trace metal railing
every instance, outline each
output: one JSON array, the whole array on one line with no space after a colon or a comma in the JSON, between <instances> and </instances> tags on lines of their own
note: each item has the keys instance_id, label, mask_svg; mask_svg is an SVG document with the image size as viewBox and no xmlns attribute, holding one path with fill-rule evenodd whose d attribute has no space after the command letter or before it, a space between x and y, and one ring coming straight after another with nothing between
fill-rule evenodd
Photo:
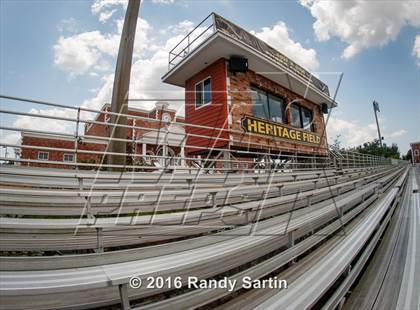
<instances>
[{"instance_id":1,"label":"metal railing","mask_svg":"<svg viewBox=\"0 0 420 310\"><path fill-rule=\"evenodd\" d=\"M197 47L208 37L215 32L214 23L214 13L211 13L187 34L169 53L168 66L168 70L172 69L173 67Z\"/></svg>"},{"instance_id":2,"label":"metal railing","mask_svg":"<svg viewBox=\"0 0 420 310\"><path fill-rule=\"evenodd\" d=\"M244 172L249 173L273 171L337 168L353 168L386 165L392 164L389 159L349 151L337 150L328 150L320 146L312 153L303 153L295 148L289 148L281 145L282 140L272 137L269 145L250 141L238 140L234 137L245 134L237 129L227 128L227 123L219 128L175 121L165 124L162 120L128 114L124 115L134 121L132 125L115 124L90 118L90 114L109 116L117 113L80 107L76 107L36 100L0 95L1 99L13 102L15 107L21 104L32 104L69 110L68 116L49 115L45 113L24 112L19 109L0 109L0 114L19 117L69 123L73 129L73 133L65 132L58 135L56 131L25 128L16 125L8 126L1 124L0 130L17 133L21 135L41 135L46 139L65 139L74 146L59 147L48 145L39 145L27 143L14 143L1 141L0 146L4 148L12 148L22 150L20 156L9 157L1 153L0 161L31 166L50 166L80 169L101 169L111 167L118 167L132 170L149 171L163 170L196 171L205 173L226 172ZM131 138L123 139L112 138L115 140L128 142L128 150L124 153L108 152L107 143L111 139L106 135L91 134L82 131L86 124L102 129L106 132L107 128L122 126L133 133ZM156 137L155 148L170 147L180 149L175 155L152 153L144 154L139 152L137 145L145 143L143 138L138 139L136 132L145 132L154 133ZM74 154L74 162L66 162L59 160L45 160L30 158L25 154L33 150ZM108 165L105 159L107 154L122 155L127 157L128 161L127 165ZM174 130L175 126L187 129L211 130L213 134L209 135L188 132L184 133ZM186 155L181 150L201 151L201 155ZM246 144L246 147L231 149L227 146L235 144ZM206 144L202 143L198 145L190 140L192 138L205 140ZM228 159L221 156L226 150L232 154ZM177 137L175 144L168 141L168 136ZM145 125L136 125L135 121L143 121ZM258 135L251 133L246 134L250 137L258 137ZM97 147L86 148L86 144ZM90 162L86 162L87 158L91 158Z\"/></svg>"}]
</instances>

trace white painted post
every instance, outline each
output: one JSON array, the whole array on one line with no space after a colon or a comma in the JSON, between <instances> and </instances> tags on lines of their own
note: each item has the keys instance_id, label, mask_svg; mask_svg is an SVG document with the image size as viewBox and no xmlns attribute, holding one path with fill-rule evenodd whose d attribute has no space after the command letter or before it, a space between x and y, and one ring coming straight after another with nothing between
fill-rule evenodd
<instances>
[{"instance_id":1,"label":"white painted post","mask_svg":"<svg viewBox=\"0 0 420 310\"><path fill-rule=\"evenodd\" d=\"M180 151L181 158L180 165L183 166L184 166L185 162L184 160L185 154L185 141L184 139L181 145L181 153Z\"/></svg>"},{"instance_id":2,"label":"white painted post","mask_svg":"<svg viewBox=\"0 0 420 310\"><path fill-rule=\"evenodd\" d=\"M123 310L127 310L131 309L128 294L128 285L126 282L125 284L121 284L118 286L119 290L120 297L121 303L121 307Z\"/></svg>"}]
</instances>

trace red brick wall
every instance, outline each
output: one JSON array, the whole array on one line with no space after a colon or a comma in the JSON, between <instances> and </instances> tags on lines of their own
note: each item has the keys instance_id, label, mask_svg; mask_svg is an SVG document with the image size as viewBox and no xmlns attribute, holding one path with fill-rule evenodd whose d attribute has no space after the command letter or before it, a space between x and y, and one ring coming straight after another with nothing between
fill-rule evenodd
<instances>
[{"instance_id":1,"label":"red brick wall","mask_svg":"<svg viewBox=\"0 0 420 310\"><path fill-rule=\"evenodd\" d=\"M24 146L38 146L74 150L76 142L60 138L36 137L23 135L22 140L22 148L21 159L38 160L38 152L43 150L35 148L28 148ZM107 140L102 143L97 143L90 141L96 137L108 137L109 126L102 124L93 124L85 128L85 135L93 138L79 142L77 146L78 150L84 150L104 152L107 146ZM44 151L49 153L48 161L52 161L63 162L62 164L40 163L22 164L37 167L47 167L73 169L74 165L70 165L63 163L65 153L74 154L73 152L68 152L62 151L53 150L49 151ZM164 127L164 123L145 119L138 119L128 118L128 126L134 125L138 127L152 128L156 129ZM103 154L88 154L79 152L77 155L77 161L80 163L102 163ZM149 114L141 111L130 110L129 114L134 116L145 117L149 117ZM157 111L155 110L150 113L161 118L163 112L169 113L174 120L175 112L171 111ZM139 137L150 130L146 129L135 129L134 134ZM127 128L127 139L133 140L133 128ZM97 122L104 122L106 113L102 111L97 118ZM155 153L157 149L157 145L150 145L147 149ZM180 148L172 147L177 155L180 151ZM136 151L141 154L141 143ZM127 154L132 151L128 144Z\"/></svg>"},{"instance_id":2,"label":"red brick wall","mask_svg":"<svg viewBox=\"0 0 420 310\"><path fill-rule=\"evenodd\" d=\"M63 162L63 164L39 163L23 163L23 165L27 165L35 167L47 167L71 169L75 167L73 165L69 165L64 162L64 154L75 154L71 151L47 150L37 149L36 146L64 149L74 150L75 146L74 141L40 137L22 136L22 146L21 159L38 160L38 152L49 152L48 161L52 161ZM96 163L100 163L102 156L101 154L95 154L77 153L77 162ZM105 144L101 144L89 142L78 143L78 150L82 150L97 151L101 152L105 151L106 146ZM26 146L31 146L31 148L25 147Z\"/></svg>"},{"instance_id":3,"label":"red brick wall","mask_svg":"<svg viewBox=\"0 0 420 310\"><path fill-rule=\"evenodd\" d=\"M165 125L162 121L154 121L146 119L135 119L135 126L138 127L156 129L163 128ZM154 110L151 114L153 114L153 119L156 119L156 115L158 118L158 120L161 120L162 118L163 113L167 113L170 114L172 120L173 120L175 116L175 112L171 111L158 111ZM145 115L144 113L137 111L129 111L129 114L135 116L146 117L150 117L151 119L150 115ZM151 131L146 129L140 129L140 128L135 130L135 133L137 137L141 136L147 132ZM133 119L129 119L129 125L133 125ZM132 135L130 131L129 136L131 140Z\"/></svg>"},{"instance_id":4,"label":"red brick wall","mask_svg":"<svg viewBox=\"0 0 420 310\"><path fill-rule=\"evenodd\" d=\"M98 124L92 123L87 126L85 131L85 135L94 136L105 137L109 135L108 130L108 126L107 126L103 124ZM99 113L96 120L98 122L105 122L105 119L106 111ZM107 118L110 118L109 114Z\"/></svg>"},{"instance_id":5,"label":"red brick wall","mask_svg":"<svg viewBox=\"0 0 420 310\"><path fill-rule=\"evenodd\" d=\"M250 90L251 85L255 86L283 98L286 104L296 99L302 99L298 104L312 110L314 120L315 132L320 135L324 135L324 139L321 143L321 147L306 144L290 142L286 140L262 136L252 136L244 134L239 134L233 133L234 144L238 147L262 149L267 148L275 150L284 150L288 149L290 153L298 152L299 153L316 153L322 155L326 155L326 133L324 133L324 118L320 106L305 99L297 94L250 70L245 73L239 73L233 74L229 72L230 82L230 92L232 103L231 112L233 120L231 128L237 131L243 132L240 121L243 116L248 115L252 116L252 102ZM291 119L290 109L286 116L289 124ZM261 146L252 145L249 143L262 144Z\"/></svg>"},{"instance_id":6,"label":"red brick wall","mask_svg":"<svg viewBox=\"0 0 420 310\"><path fill-rule=\"evenodd\" d=\"M227 105L226 82L226 65L224 59L219 59L186 81L185 94L185 120L186 124L202 125L214 128L228 128L227 119ZM207 137L218 137L228 139L229 137L228 132L224 132L216 129L207 129L197 128L186 125L186 133L191 134L200 135L204 137L189 137L187 139L187 145L202 146L206 148L219 147L217 148L225 147L229 141L217 141L213 139L204 138ZM212 96L210 104L196 109L195 104L195 84L208 77L211 77L211 84ZM193 148L186 148L187 153L199 152L200 150Z\"/></svg>"},{"instance_id":7,"label":"red brick wall","mask_svg":"<svg viewBox=\"0 0 420 310\"><path fill-rule=\"evenodd\" d=\"M129 110L128 114L133 116L142 117L161 120L163 113L169 113L173 121L175 117L175 112L171 110L159 110L153 109L150 113L139 111L133 110ZM110 128L108 125L100 124L92 124L86 128L85 133L86 136L97 137L108 137ZM144 119L135 119L135 123L133 118L129 118L127 124L131 126L146 128L152 128L156 129L164 127L165 123ZM146 129L137 129L137 127L134 131L136 136L141 136L145 133L150 131ZM96 121L100 122L104 122L105 118L106 112L101 112L98 116ZM133 135L133 131L131 128L127 128L127 139L132 139ZM184 119L180 118L176 121L184 124Z\"/></svg>"},{"instance_id":8,"label":"red brick wall","mask_svg":"<svg viewBox=\"0 0 420 310\"><path fill-rule=\"evenodd\" d=\"M48 152L49 154L48 161L57 161L62 162L65 153L70 153L72 152L56 151L50 151L33 148L25 148L24 145L31 146L36 146L56 148L70 149L74 149L74 142L69 140L48 139L44 138L22 136L22 146L21 158L24 159L38 160L38 152ZM72 166L66 165L55 165L39 163L31 163L30 166L41 167L69 168Z\"/></svg>"}]
</instances>

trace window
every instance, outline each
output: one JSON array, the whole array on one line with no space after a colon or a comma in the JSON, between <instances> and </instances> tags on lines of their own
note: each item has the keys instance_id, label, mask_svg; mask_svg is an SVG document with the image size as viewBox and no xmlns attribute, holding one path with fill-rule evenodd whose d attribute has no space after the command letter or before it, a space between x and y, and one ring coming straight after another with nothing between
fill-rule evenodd
<instances>
[{"instance_id":1,"label":"window","mask_svg":"<svg viewBox=\"0 0 420 310\"><path fill-rule=\"evenodd\" d=\"M309 131L314 131L313 124L313 116L312 111L304 107L294 104L292 104L291 107L291 124L293 127L302 128Z\"/></svg>"},{"instance_id":2,"label":"window","mask_svg":"<svg viewBox=\"0 0 420 310\"><path fill-rule=\"evenodd\" d=\"M291 125L294 127L300 128L302 127L301 124L300 110L299 106L293 104L292 106L291 104Z\"/></svg>"},{"instance_id":3,"label":"window","mask_svg":"<svg viewBox=\"0 0 420 310\"><path fill-rule=\"evenodd\" d=\"M283 117L284 113L283 112L284 107L282 99L273 95L269 94L268 97L270 115L270 119L275 122L283 122L284 118Z\"/></svg>"},{"instance_id":4,"label":"window","mask_svg":"<svg viewBox=\"0 0 420 310\"><path fill-rule=\"evenodd\" d=\"M251 89L252 93L252 104L253 102L252 109L253 115L260 118L269 119L269 115L268 98L265 92L261 90L254 88Z\"/></svg>"},{"instance_id":5,"label":"window","mask_svg":"<svg viewBox=\"0 0 420 310\"><path fill-rule=\"evenodd\" d=\"M38 152L38 160L48 160L49 158L49 153L47 152Z\"/></svg>"},{"instance_id":6,"label":"window","mask_svg":"<svg viewBox=\"0 0 420 310\"><path fill-rule=\"evenodd\" d=\"M196 108L198 108L204 105L212 103L211 102L211 80L212 79L208 78L200 82L195 85L195 104Z\"/></svg>"},{"instance_id":7,"label":"window","mask_svg":"<svg viewBox=\"0 0 420 310\"><path fill-rule=\"evenodd\" d=\"M74 160L74 154L64 154L63 159L64 162L73 162Z\"/></svg>"},{"instance_id":8,"label":"window","mask_svg":"<svg viewBox=\"0 0 420 310\"><path fill-rule=\"evenodd\" d=\"M284 122L284 103L281 98L260 89L253 87L251 89L252 104L253 102L252 109L253 115L256 117L262 118L276 122L280 122L280 123Z\"/></svg>"}]
</instances>

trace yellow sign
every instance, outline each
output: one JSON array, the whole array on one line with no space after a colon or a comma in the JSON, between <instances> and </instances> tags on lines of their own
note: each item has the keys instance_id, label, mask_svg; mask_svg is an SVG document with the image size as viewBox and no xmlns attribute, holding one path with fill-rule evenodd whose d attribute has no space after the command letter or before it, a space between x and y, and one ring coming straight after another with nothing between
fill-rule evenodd
<instances>
[{"instance_id":1,"label":"yellow sign","mask_svg":"<svg viewBox=\"0 0 420 310\"><path fill-rule=\"evenodd\" d=\"M302 142L314 144L320 144L320 136L316 134L302 130L286 127L280 123L276 123L263 120L247 116L246 116L241 120L242 127L245 132L276 137L282 138L298 142Z\"/></svg>"}]
</instances>

